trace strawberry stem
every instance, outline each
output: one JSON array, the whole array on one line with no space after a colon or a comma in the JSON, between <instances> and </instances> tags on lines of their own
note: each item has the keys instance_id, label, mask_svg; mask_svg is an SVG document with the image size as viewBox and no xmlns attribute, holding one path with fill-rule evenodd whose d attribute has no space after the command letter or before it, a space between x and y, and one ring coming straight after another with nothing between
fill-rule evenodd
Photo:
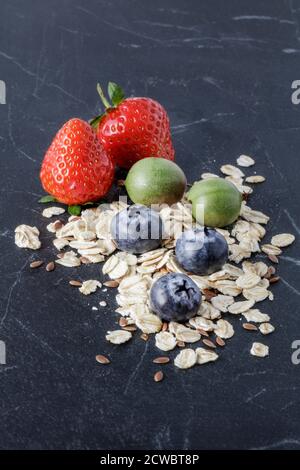
<instances>
[{"instance_id":1,"label":"strawberry stem","mask_svg":"<svg viewBox=\"0 0 300 470\"><path fill-rule=\"evenodd\" d=\"M106 109L112 108L111 107L111 106L109 102L105 96L103 91L99 83L97 85L97 90L103 104Z\"/></svg>"}]
</instances>

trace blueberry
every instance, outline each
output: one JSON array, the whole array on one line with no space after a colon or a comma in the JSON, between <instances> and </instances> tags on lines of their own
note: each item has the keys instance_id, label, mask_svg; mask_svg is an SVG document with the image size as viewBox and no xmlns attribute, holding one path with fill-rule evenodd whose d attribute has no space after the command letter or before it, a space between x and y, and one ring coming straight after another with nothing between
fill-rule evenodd
<instances>
[{"instance_id":1,"label":"blueberry","mask_svg":"<svg viewBox=\"0 0 300 470\"><path fill-rule=\"evenodd\" d=\"M151 309L162 319L168 321L174 321L183 322L196 315L201 302L201 294L199 289L195 282L185 274L176 273L172 273L163 276L154 282L150 291L150 301Z\"/></svg>"},{"instance_id":2,"label":"blueberry","mask_svg":"<svg viewBox=\"0 0 300 470\"><path fill-rule=\"evenodd\" d=\"M204 228L186 230L177 241L175 250L177 259L179 263L185 270L201 275L208 275L221 269L228 259L228 246L224 237L214 229Z\"/></svg>"},{"instance_id":3,"label":"blueberry","mask_svg":"<svg viewBox=\"0 0 300 470\"><path fill-rule=\"evenodd\" d=\"M117 213L114 217L111 224L111 234L117 246L120 250L139 254L158 248L161 244L163 233L163 223L158 213L145 206L139 205L133 205Z\"/></svg>"}]
</instances>

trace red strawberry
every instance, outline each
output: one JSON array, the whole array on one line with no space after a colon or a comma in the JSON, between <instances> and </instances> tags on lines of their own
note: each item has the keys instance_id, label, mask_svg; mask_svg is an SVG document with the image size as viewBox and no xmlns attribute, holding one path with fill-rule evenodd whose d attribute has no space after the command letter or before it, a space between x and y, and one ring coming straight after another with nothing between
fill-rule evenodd
<instances>
[{"instance_id":1,"label":"red strawberry","mask_svg":"<svg viewBox=\"0 0 300 470\"><path fill-rule=\"evenodd\" d=\"M97 138L95 133L91 126L85 121L76 118L68 121L57 133L44 158L40 174L40 178L44 189L59 201L71 205L82 204L89 201L95 201L104 196L112 184L114 173L114 167L111 160Z\"/></svg>"},{"instance_id":2,"label":"red strawberry","mask_svg":"<svg viewBox=\"0 0 300 470\"><path fill-rule=\"evenodd\" d=\"M100 141L115 163L121 167L129 168L138 160L148 157L163 157L169 160L174 160L174 150L171 139L169 119L166 110L157 102L149 98L133 98L123 99L124 95L121 89L115 84L110 82L108 88L108 92L114 106L112 108L104 96L100 86L98 84L98 91L106 108L105 114L96 118L92 121L92 125L97 128L97 134Z\"/></svg>"}]
</instances>

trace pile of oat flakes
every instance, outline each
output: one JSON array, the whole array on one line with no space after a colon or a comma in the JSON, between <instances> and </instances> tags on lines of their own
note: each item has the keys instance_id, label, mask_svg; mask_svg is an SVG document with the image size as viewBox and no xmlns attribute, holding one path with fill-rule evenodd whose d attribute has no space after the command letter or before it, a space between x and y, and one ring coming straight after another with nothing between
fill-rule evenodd
<instances>
[{"instance_id":1,"label":"pile of oat flakes","mask_svg":"<svg viewBox=\"0 0 300 470\"><path fill-rule=\"evenodd\" d=\"M191 213L191 207L185 199L171 207L164 205L159 209L167 237L161 248L138 256L124 252L117 252L115 245L110 236L110 224L113 217L117 212L128 206L125 202L118 201L82 211L81 216L71 216L65 225L59 220L49 223L47 230L55 235L53 242L59 253L54 263L67 267L78 267L82 264L103 262L102 271L109 279L104 286L117 289L116 300L118 307L116 311L120 316L119 329L107 332L106 340L117 345L130 341L136 329L141 330L141 338L147 342L151 334L155 334L155 346L160 350L166 352L180 347L180 352L175 356L174 365L182 369L217 360L219 356L216 352L217 347L225 347L225 341L234 336L234 329L230 322L230 315L242 315L244 321L242 325L245 330L259 330L262 336L272 333L274 328L268 315L260 311L257 304L266 299L273 300L274 296L270 289L271 284L279 280L274 267L283 248L291 244L295 238L292 234L279 234L272 237L270 243L260 244L267 233L265 227L269 220L268 216L251 208L243 201L239 218L230 230L216 229L226 238L229 248L229 261L221 270L209 276L190 275L202 291L202 303L197 315L186 324L181 324L174 322L164 323L149 309L149 290L154 280L161 276L170 272L181 272L188 274L177 263L174 254L175 241L182 232L182 228L187 229L194 224ZM252 185L264 182L265 178L256 174L246 177L240 167L251 167L256 162L250 157L242 155L236 160L239 167L228 164L223 165L220 169L225 178L233 183L246 198L254 191ZM18 246L36 250L40 248L39 231L36 227L21 225L15 229L15 241ZM82 294L90 295L103 285L99 280L90 279L83 282L71 280L70 284L77 286ZM253 356L264 357L269 354L269 348L261 342L254 342L250 351ZM61 215L65 210L60 207L49 207L44 210L42 216L50 218ZM268 266L265 262L250 260L254 254L264 252L273 265ZM157 357L154 362L161 364L169 362L168 356ZM102 365L111 362L105 356L100 355L96 358ZM30 264L32 268L40 267L44 261L37 260ZM219 177L215 174L203 173L201 179ZM200 343L201 347L194 349L185 346L190 343ZM162 380L163 375L160 370L154 377L155 382ZM51 262L45 267L49 271L55 269L55 264ZM104 301L99 304L106 305Z\"/></svg>"}]
</instances>

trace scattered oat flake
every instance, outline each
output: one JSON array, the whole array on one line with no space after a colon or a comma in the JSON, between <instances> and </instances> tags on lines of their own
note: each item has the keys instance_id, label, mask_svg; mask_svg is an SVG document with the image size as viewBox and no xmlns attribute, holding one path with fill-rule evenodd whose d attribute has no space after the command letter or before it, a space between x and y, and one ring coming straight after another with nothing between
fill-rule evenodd
<instances>
[{"instance_id":1,"label":"scattered oat flake","mask_svg":"<svg viewBox=\"0 0 300 470\"><path fill-rule=\"evenodd\" d=\"M265 314L261 312L257 309L251 309L246 312L243 312L242 315L246 318L247 322L251 322L260 323L268 322L270 319L269 315Z\"/></svg>"},{"instance_id":2,"label":"scattered oat flake","mask_svg":"<svg viewBox=\"0 0 300 470\"><path fill-rule=\"evenodd\" d=\"M119 260L117 266L108 273L109 277L114 280L117 279L118 279L124 276L128 273L128 268L129 266L125 260Z\"/></svg>"},{"instance_id":3,"label":"scattered oat flake","mask_svg":"<svg viewBox=\"0 0 300 470\"><path fill-rule=\"evenodd\" d=\"M265 357L269 355L269 347L263 344L258 342L254 342L252 345L251 349L250 351L251 355L259 357Z\"/></svg>"},{"instance_id":4,"label":"scattered oat flake","mask_svg":"<svg viewBox=\"0 0 300 470\"><path fill-rule=\"evenodd\" d=\"M241 213L240 215L246 220L250 222L261 224L267 224L269 220L269 217L263 213L259 211L252 210L250 207L245 204L242 204Z\"/></svg>"},{"instance_id":5,"label":"scattered oat flake","mask_svg":"<svg viewBox=\"0 0 300 470\"><path fill-rule=\"evenodd\" d=\"M266 178L264 176L258 175L252 175L254 176L249 176L244 180L248 183L257 184L255 183L260 183L264 182Z\"/></svg>"},{"instance_id":6,"label":"scattered oat flake","mask_svg":"<svg viewBox=\"0 0 300 470\"><path fill-rule=\"evenodd\" d=\"M232 165L228 164L224 165L222 165L220 169L223 174L230 176L237 177L237 178L244 177L244 173L238 168Z\"/></svg>"},{"instance_id":7,"label":"scattered oat flake","mask_svg":"<svg viewBox=\"0 0 300 470\"><path fill-rule=\"evenodd\" d=\"M160 331L162 327L162 323L160 319L157 315L149 313L140 317L137 317L136 321L136 325L141 329L143 333L149 334L152 333L156 333Z\"/></svg>"},{"instance_id":8,"label":"scattered oat flake","mask_svg":"<svg viewBox=\"0 0 300 470\"><path fill-rule=\"evenodd\" d=\"M240 155L237 159L237 164L242 167L249 167L254 165L255 163L254 159L249 156L245 155Z\"/></svg>"},{"instance_id":9,"label":"scattered oat flake","mask_svg":"<svg viewBox=\"0 0 300 470\"><path fill-rule=\"evenodd\" d=\"M60 207L53 206L51 207L45 208L42 213L43 216L47 218L50 218L55 215L60 215L64 213L65 211L65 209Z\"/></svg>"},{"instance_id":10,"label":"scattered oat flake","mask_svg":"<svg viewBox=\"0 0 300 470\"><path fill-rule=\"evenodd\" d=\"M209 320L214 320L220 318L221 314L221 311L216 308L210 303L206 301L203 300L197 313L197 315ZM200 326L196 326L197 329Z\"/></svg>"},{"instance_id":11,"label":"scattered oat flake","mask_svg":"<svg viewBox=\"0 0 300 470\"><path fill-rule=\"evenodd\" d=\"M81 263L79 258L77 257L75 252L73 251L69 251L64 254L63 258L59 259L58 259L55 261L56 263L66 267L75 267L80 266Z\"/></svg>"},{"instance_id":12,"label":"scattered oat flake","mask_svg":"<svg viewBox=\"0 0 300 470\"><path fill-rule=\"evenodd\" d=\"M113 256L110 256L103 266L102 269L103 274L107 274L113 270L118 265L118 261L119 261L117 256L115 255L111 255Z\"/></svg>"},{"instance_id":13,"label":"scattered oat flake","mask_svg":"<svg viewBox=\"0 0 300 470\"><path fill-rule=\"evenodd\" d=\"M196 351L197 364L201 364L200 365L210 362L216 361L218 358L219 357L218 354L213 351L208 350L204 348L197 348Z\"/></svg>"},{"instance_id":14,"label":"scattered oat flake","mask_svg":"<svg viewBox=\"0 0 300 470\"><path fill-rule=\"evenodd\" d=\"M114 344L120 344L124 343L128 341L132 338L132 333L128 331L124 330L115 330L113 331L108 331L107 335L106 336L106 340Z\"/></svg>"},{"instance_id":15,"label":"scattered oat flake","mask_svg":"<svg viewBox=\"0 0 300 470\"><path fill-rule=\"evenodd\" d=\"M225 296L234 297L238 296L241 292L242 288L237 285L235 281L227 280L219 280L214 283L214 287Z\"/></svg>"},{"instance_id":16,"label":"scattered oat flake","mask_svg":"<svg viewBox=\"0 0 300 470\"><path fill-rule=\"evenodd\" d=\"M178 341L182 341L186 343L193 343L198 341L201 339L201 335L196 331L192 329L182 326L182 329L177 330L176 334L176 338ZM200 319L200 317L197 318Z\"/></svg>"},{"instance_id":17,"label":"scattered oat flake","mask_svg":"<svg viewBox=\"0 0 300 470\"><path fill-rule=\"evenodd\" d=\"M219 178L219 176L215 174L207 172L206 173L202 173L201 176L202 179L208 179L215 178Z\"/></svg>"},{"instance_id":18,"label":"scattered oat flake","mask_svg":"<svg viewBox=\"0 0 300 470\"><path fill-rule=\"evenodd\" d=\"M228 312L232 314L240 314L251 309L255 302L253 301L255 300L250 300L246 301L242 301L236 302L229 306L228 308Z\"/></svg>"},{"instance_id":19,"label":"scattered oat flake","mask_svg":"<svg viewBox=\"0 0 300 470\"><path fill-rule=\"evenodd\" d=\"M99 304L101 307L106 307L107 306L107 302L105 301L100 301Z\"/></svg>"},{"instance_id":20,"label":"scattered oat flake","mask_svg":"<svg viewBox=\"0 0 300 470\"><path fill-rule=\"evenodd\" d=\"M24 224L18 225L15 230L15 243L18 247L23 248L28 248L33 250L37 250L41 247L41 243L39 239L39 235L40 233L37 227L33 226L33 227Z\"/></svg>"},{"instance_id":21,"label":"scattered oat flake","mask_svg":"<svg viewBox=\"0 0 300 470\"><path fill-rule=\"evenodd\" d=\"M243 275L243 270L236 266L228 263L224 265L223 270L225 270L231 277L236 278L242 275Z\"/></svg>"},{"instance_id":22,"label":"scattered oat flake","mask_svg":"<svg viewBox=\"0 0 300 470\"><path fill-rule=\"evenodd\" d=\"M229 278L230 277L228 273L224 270L220 270L208 276L208 280L214 282L220 280L225 280Z\"/></svg>"},{"instance_id":23,"label":"scattered oat flake","mask_svg":"<svg viewBox=\"0 0 300 470\"><path fill-rule=\"evenodd\" d=\"M234 299L232 296L224 295L217 295L211 299L212 306L224 313L228 311L228 307L234 303Z\"/></svg>"},{"instance_id":24,"label":"scattered oat flake","mask_svg":"<svg viewBox=\"0 0 300 470\"><path fill-rule=\"evenodd\" d=\"M271 242L272 245L279 248L286 247L292 244L295 240L295 236L293 234L285 233L281 233L283 234L279 234L272 237Z\"/></svg>"},{"instance_id":25,"label":"scattered oat flake","mask_svg":"<svg viewBox=\"0 0 300 470\"><path fill-rule=\"evenodd\" d=\"M175 366L181 369L186 369L192 367L196 364L197 359L197 355L193 349L186 348L188 349L183 349L175 358L174 362Z\"/></svg>"},{"instance_id":26,"label":"scattered oat flake","mask_svg":"<svg viewBox=\"0 0 300 470\"><path fill-rule=\"evenodd\" d=\"M226 320L221 319L217 321L217 324L214 330L215 334L221 338L223 339L227 339L231 338L234 334L234 330L231 324Z\"/></svg>"},{"instance_id":27,"label":"scattered oat flake","mask_svg":"<svg viewBox=\"0 0 300 470\"><path fill-rule=\"evenodd\" d=\"M79 289L80 292L85 295L88 295L92 293L96 292L97 288L101 288L102 286L102 285L99 281L95 280L86 280L88 281L84 281Z\"/></svg>"},{"instance_id":28,"label":"scattered oat flake","mask_svg":"<svg viewBox=\"0 0 300 470\"><path fill-rule=\"evenodd\" d=\"M155 335L155 344L157 348L163 351L168 351L173 350L176 346L176 340L175 336L171 333L166 331L161 331Z\"/></svg>"},{"instance_id":29,"label":"scattered oat flake","mask_svg":"<svg viewBox=\"0 0 300 470\"><path fill-rule=\"evenodd\" d=\"M67 239L63 238L58 238L53 240L53 244L57 250L61 250L65 247L69 245L69 241Z\"/></svg>"},{"instance_id":30,"label":"scattered oat flake","mask_svg":"<svg viewBox=\"0 0 300 470\"><path fill-rule=\"evenodd\" d=\"M198 316L189 320L189 324L193 327L199 330L200 329L201 329L207 332L208 331L213 331L215 325L214 324L210 319L207 319L200 316Z\"/></svg>"},{"instance_id":31,"label":"scattered oat flake","mask_svg":"<svg viewBox=\"0 0 300 470\"><path fill-rule=\"evenodd\" d=\"M260 331L263 335L267 335L271 333L275 330L275 327L271 324L267 322L268 323L262 323L259 325L259 329Z\"/></svg>"},{"instance_id":32,"label":"scattered oat flake","mask_svg":"<svg viewBox=\"0 0 300 470\"><path fill-rule=\"evenodd\" d=\"M243 292L243 296L248 300L254 300L255 302L259 302L265 300L268 296L269 298L270 292L266 288L258 286L255 286L255 287L248 289L244 289Z\"/></svg>"},{"instance_id":33,"label":"scattered oat flake","mask_svg":"<svg viewBox=\"0 0 300 470\"><path fill-rule=\"evenodd\" d=\"M249 289L255 286L259 283L261 279L260 276L250 272L247 273L239 277L236 281L236 283L240 288L245 289Z\"/></svg>"},{"instance_id":34,"label":"scattered oat flake","mask_svg":"<svg viewBox=\"0 0 300 470\"><path fill-rule=\"evenodd\" d=\"M234 244L229 246L230 255L229 256L229 260L236 263L237 264L241 262L244 258L250 258L251 254L251 251L242 246L237 244Z\"/></svg>"},{"instance_id":35,"label":"scattered oat flake","mask_svg":"<svg viewBox=\"0 0 300 470\"><path fill-rule=\"evenodd\" d=\"M282 250L278 247L274 245L270 244L266 244L261 246L261 251L268 255L279 256L282 252Z\"/></svg>"},{"instance_id":36,"label":"scattered oat flake","mask_svg":"<svg viewBox=\"0 0 300 470\"><path fill-rule=\"evenodd\" d=\"M243 269L245 273L249 273L250 272L255 274L259 276L259 277L263 277L267 274L268 270L268 266L263 262L260 262L252 263L248 261L244 261L242 265Z\"/></svg>"}]
</instances>

